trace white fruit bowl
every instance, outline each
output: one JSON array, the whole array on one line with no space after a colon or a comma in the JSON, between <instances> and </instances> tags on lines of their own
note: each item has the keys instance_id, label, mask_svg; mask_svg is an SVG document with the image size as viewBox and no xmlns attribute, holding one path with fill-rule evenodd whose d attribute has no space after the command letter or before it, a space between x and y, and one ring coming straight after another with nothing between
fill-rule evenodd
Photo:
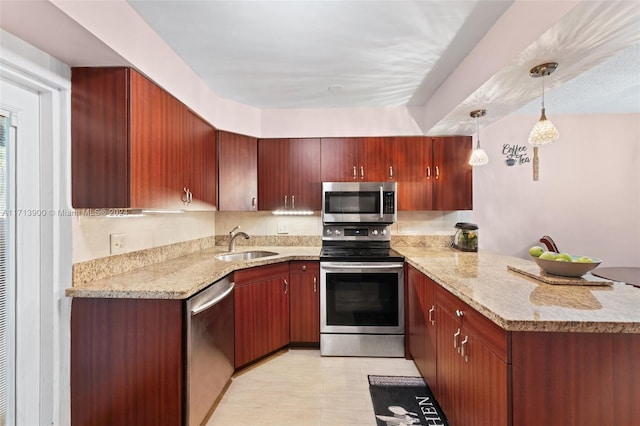
<instances>
[{"instance_id":1,"label":"white fruit bowl","mask_svg":"<svg viewBox=\"0 0 640 426\"><path fill-rule=\"evenodd\" d=\"M591 258L594 262L586 263L574 262L580 256L571 256L574 261L572 262L567 262L545 259L541 259L537 257L530 256L533 261L536 262L540 269L549 274L566 277L579 277L596 268L601 262L599 259Z\"/></svg>"}]
</instances>

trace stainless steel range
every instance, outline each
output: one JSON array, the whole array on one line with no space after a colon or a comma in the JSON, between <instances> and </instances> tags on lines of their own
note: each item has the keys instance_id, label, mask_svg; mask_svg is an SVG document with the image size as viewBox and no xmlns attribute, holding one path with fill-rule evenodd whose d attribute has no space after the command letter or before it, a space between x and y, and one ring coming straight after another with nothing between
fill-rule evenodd
<instances>
[{"instance_id":1,"label":"stainless steel range","mask_svg":"<svg viewBox=\"0 0 640 426\"><path fill-rule=\"evenodd\" d=\"M353 224L324 224L323 229L323 243L320 258L321 286L321 344L321 356L351 356L404 357L404 258L390 248L390 232L388 224Z\"/></svg>"}]
</instances>

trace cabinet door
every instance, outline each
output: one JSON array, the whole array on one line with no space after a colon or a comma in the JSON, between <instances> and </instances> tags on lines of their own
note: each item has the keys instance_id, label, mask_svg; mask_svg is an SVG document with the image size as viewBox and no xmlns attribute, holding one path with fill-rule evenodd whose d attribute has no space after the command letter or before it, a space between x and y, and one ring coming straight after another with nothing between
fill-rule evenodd
<instances>
[{"instance_id":1,"label":"cabinet door","mask_svg":"<svg viewBox=\"0 0 640 426\"><path fill-rule=\"evenodd\" d=\"M134 70L130 70L131 89L130 102L130 207L137 208L177 209L183 207L181 200L183 183L184 169L181 140L185 125L185 117L180 110L178 101L159 87Z\"/></svg>"},{"instance_id":2,"label":"cabinet door","mask_svg":"<svg viewBox=\"0 0 640 426\"><path fill-rule=\"evenodd\" d=\"M508 365L498 357L476 336L467 329L463 327L462 334L460 359L461 367L461 386L463 390L463 401L465 420L462 424L473 426L482 426L487 425L504 426L508 425Z\"/></svg>"},{"instance_id":3,"label":"cabinet door","mask_svg":"<svg viewBox=\"0 0 640 426\"><path fill-rule=\"evenodd\" d=\"M235 368L241 367L288 344L289 340L289 267L287 263L271 266L253 268L236 272L234 276L236 284L235 295Z\"/></svg>"},{"instance_id":4,"label":"cabinet door","mask_svg":"<svg viewBox=\"0 0 640 426\"><path fill-rule=\"evenodd\" d=\"M217 202L216 163L215 128L182 105L180 105L186 120L186 128L182 135L183 141L181 145L182 150L181 154L185 160L183 173L184 177L184 184L192 194L192 201L185 207L190 210L214 210ZM179 186L178 191L182 190Z\"/></svg>"},{"instance_id":5,"label":"cabinet door","mask_svg":"<svg viewBox=\"0 0 640 426\"><path fill-rule=\"evenodd\" d=\"M320 338L320 320L319 275L319 262L293 261L290 264L290 342L319 344Z\"/></svg>"},{"instance_id":6,"label":"cabinet door","mask_svg":"<svg viewBox=\"0 0 640 426\"><path fill-rule=\"evenodd\" d=\"M357 153L359 141L355 138L321 138L321 177L323 182L330 182L353 181L358 179L358 166Z\"/></svg>"},{"instance_id":7,"label":"cabinet door","mask_svg":"<svg viewBox=\"0 0 640 426\"><path fill-rule=\"evenodd\" d=\"M472 138L468 136L457 136L455 137L441 137L433 139L434 189L434 202L433 209L438 210L472 210L472 168L468 163L472 148Z\"/></svg>"},{"instance_id":8,"label":"cabinet door","mask_svg":"<svg viewBox=\"0 0 640 426\"><path fill-rule=\"evenodd\" d=\"M358 150L358 168L357 172L359 180L372 182L389 181L395 181L394 162L394 137L368 137L359 139Z\"/></svg>"},{"instance_id":9,"label":"cabinet door","mask_svg":"<svg viewBox=\"0 0 640 426\"><path fill-rule=\"evenodd\" d=\"M71 425L180 425L184 417L183 397L184 374L183 321L183 300L108 299L73 298L70 323L70 385Z\"/></svg>"},{"instance_id":10,"label":"cabinet door","mask_svg":"<svg viewBox=\"0 0 640 426\"><path fill-rule=\"evenodd\" d=\"M259 210L272 210L285 209L290 207L289 181L290 170L289 155L289 139L260 139L258 142L258 202Z\"/></svg>"},{"instance_id":11,"label":"cabinet door","mask_svg":"<svg viewBox=\"0 0 640 426\"><path fill-rule=\"evenodd\" d=\"M317 211L321 210L322 195L321 188L320 155L320 139L289 139L289 169L290 173L289 186L290 202L289 207L295 209Z\"/></svg>"},{"instance_id":12,"label":"cabinet door","mask_svg":"<svg viewBox=\"0 0 640 426\"><path fill-rule=\"evenodd\" d=\"M424 297L424 287L422 284L421 273L409 265L407 271L407 290L408 326L408 335L409 351L416 365L424 378L426 375L425 367L426 327L425 318L421 301Z\"/></svg>"},{"instance_id":13,"label":"cabinet door","mask_svg":"<svg viewBox=\"0 0 640 426\"><path fill-rule=\"evenodd\" d=\"M435 392L435 396L448 419L451 425L464 425L463 392L461 384L461 375L459 349L460 338L462 331L458 320L447 311L442 309L439 304L436 317L437 329L437 386Z\"/></svg>"},{"instance_id":14,"label":"cabinet door","mask_svg":"<svg viewBox=\"0 0 640 426\"><path fill-rule=\"evenodd\" d=\"M218 155L218 175L219 195L218 210L223 211L257 211L257 204L258 169L257 164L257 138L221 131L217 131Z\"/></svg>"},{"instance_id":15,"label":"cabinet door","mask_svg":"<svg viewBox=\"0 0 640 426\"><path fill-rule=\"evenodd\" d=\"M437 311L437 366L438 382L436 398L441 405L451 424L505 426L509 424L508 382L509 370L507 363L507 340L506 333L494 324L444 289L438 287L436 291Z\"/></svg>"},{"instance_id":16,"label":"cabinet door","mask_svg":"<svg viewBox=\"0 0 640 426\"><path fill-rule=\"evenodd\" d=\"M433 209L433 188L432 143L431 138L421 137L398 137L395 142L396 178L398 182L398 209L409 211L424 211Z\"/></svg>"},{"instance_id":17,"label":"cabinet door","mask_svg":"<svg viewBox=\"0 0 640 426\"><path fill-rule=\"evenodd\" d=\"M71 116L72 152L72 204L74 208L100 208L105 207L124 208L129 207L129 112L128 104L129 94L129 70L125 68L83 68L72 68Z\"/></svg>"}]
</instances>

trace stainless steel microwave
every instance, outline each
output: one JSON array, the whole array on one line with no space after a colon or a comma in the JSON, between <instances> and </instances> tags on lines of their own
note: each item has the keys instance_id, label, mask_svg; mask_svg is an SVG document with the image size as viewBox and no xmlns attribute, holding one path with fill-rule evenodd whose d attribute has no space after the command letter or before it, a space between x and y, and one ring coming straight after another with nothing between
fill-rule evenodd
<instances>
[{"instance_id":1,"label":"stainless steel microwave","mask_svg":"<svg viewBox=\"0 0 640 426\"><path fill-rule=\"evenodd\" d=\"M397 218L396 182L322 182L322 217L323 223L371 223L390 224L395 222Z\"/></svg>"}]
</instances>

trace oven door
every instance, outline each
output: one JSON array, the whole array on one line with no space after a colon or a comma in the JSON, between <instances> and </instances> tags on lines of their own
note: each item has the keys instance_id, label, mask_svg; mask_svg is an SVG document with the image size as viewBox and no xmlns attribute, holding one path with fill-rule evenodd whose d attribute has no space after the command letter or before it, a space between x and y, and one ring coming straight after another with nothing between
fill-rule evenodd
<instances>
[{"instance_id":1,"label":"oven door","mask_svg":"<svg viewBox=\"0 0 640 426\"><path fill-rule=\"evenodd\" d=\"M402 262L321 262L321 333L368 334L404 334L404 270Z\"/></svg>"}]
</instances>

